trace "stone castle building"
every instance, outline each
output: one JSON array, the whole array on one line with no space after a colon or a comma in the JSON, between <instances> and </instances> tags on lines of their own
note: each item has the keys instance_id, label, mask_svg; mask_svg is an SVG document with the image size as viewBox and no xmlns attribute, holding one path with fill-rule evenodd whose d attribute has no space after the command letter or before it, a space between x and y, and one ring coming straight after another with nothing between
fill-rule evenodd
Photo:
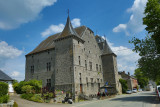
<instances>
[{"instance_id":1,"label":"stone castle building","mask_svg":"<svg viewBox=\"0 0 160 107\"><path fill-rule=\"evenodd\" d=\"M113 87L111 91L118 94L120 85L119 84L117 68L116 55L112 51L106 41L99 36L95 36L93 31L89 28L85 26L81 26L76 28L73 28L70 20L69 15L64 29L61 33L54 34L43 41L31 52L26 55L26 61L25 80L27 81L33 79L42 80L43 86L47 86L52 88L62 90L65 92L70 91L75 97L82 93L87 96L97 94L99 90L106 82Z\"/></svg>"}]
</instances>

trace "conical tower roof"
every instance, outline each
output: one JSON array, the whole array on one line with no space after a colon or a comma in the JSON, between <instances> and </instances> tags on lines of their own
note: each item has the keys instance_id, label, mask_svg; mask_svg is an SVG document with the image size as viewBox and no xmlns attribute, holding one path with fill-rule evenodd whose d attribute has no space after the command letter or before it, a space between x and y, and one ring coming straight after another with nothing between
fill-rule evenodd
<instances>
[{"instance_id":1,"label":"conical tower roof","mask_svg":"<svg viewBox=\"0 0 160 107\"><path fill-rule=\"evenodd\" d=\"M104 40L104 42L103 46L104 44L103 49L103 54L114 54L114 53L111 49L106 40Z\"/></svg>"},{"instance_id":2,"label":"conical tower roof","mask_svg":"<svg viewBox=\"0 0 160 107\"><path fill-rule=\"evenodd\" d=\"M69 17L68 15L67 21L65 27L59 37L60 38L65 37L70 35L74 35L79 37L79 36L73 28Z\"/></svg>"}]
</instances>

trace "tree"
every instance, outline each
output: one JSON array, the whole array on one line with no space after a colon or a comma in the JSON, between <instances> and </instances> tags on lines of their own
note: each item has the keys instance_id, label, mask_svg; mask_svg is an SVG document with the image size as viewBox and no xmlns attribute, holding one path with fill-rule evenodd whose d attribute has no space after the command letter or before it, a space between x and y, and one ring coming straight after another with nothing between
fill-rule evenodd
<instances>
[{"instance_id":1,"label":"tree","mask_svg":"<svg viewBox=\"0 0 160 107\"><path fill-rule=\"evenodd\" d=\"M146 3L145 13L144 11L145 17L143 19L143 24L146 25L146 30L147 30L149 34L151 34L152 39L154 39L157 47L158 53L160 53L160 0L148 0L147 5Z\"/></svg>"},{"instance_id":2,"label":"tree","mask_svg":"<svg viewBox=\"0 0 160 107\"><path fill-rule=\"evenodd\" d=\"M127 82L127 81L123 79L119 79L120 84L121 82L122 88L122 93L126 93L127 89L128 89Z\"/></svg>"},{"instance_id":3,"label":"tree","mask_svg":"<svg viewBox=\"0 0 160 107\"><path fill-rule=\"evenodd\" d=\"M145 88L143 87L147 85L149 81L147 77L145 77L143 73L140 69L141 68L138 68L136 69L134 74L138 81L138 85L139 84L141 88Z\"/></svg>"},{"instance_id":4,"label":"tree","mask_svg":"<svg viewBox=\"0 0 160 107\"><path fill-rule=\"evenodd\" d=\"M140 69L143 73L144 76L149 78L150 79L157 81L159 81L160 73L160 56L157 51L156 49L156 45L154 40L149 36L145 37L147 38L141 40L137 38L134 38L129 42L134 44L134 48L133 51L138 52L141 57L138 61L138 65Z\"/></svg>"}]
</instances>

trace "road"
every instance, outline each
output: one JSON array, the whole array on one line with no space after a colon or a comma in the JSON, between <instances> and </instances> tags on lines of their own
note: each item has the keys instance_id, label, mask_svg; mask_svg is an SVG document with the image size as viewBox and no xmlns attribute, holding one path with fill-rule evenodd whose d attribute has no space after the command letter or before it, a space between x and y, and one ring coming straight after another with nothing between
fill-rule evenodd
<instances>
[{"instance_id":1,"label":"road","mask_svg":"<svg viewBox=\"0 0 160 107\"><path fill-rule=\"evenodd\" d=\"M155 94L156 93L150 92L140 92L138 93L134 93L130 95L121 95L117 96L114 98L107 99L98 101L87 102L83 102L76 104L75 104L71 107L160 107L158 103L159 103L159 102Z\"/></svg>"},{"instance_id":2,"label":"road","mask_svg":"<svg viewBox=\"0 0 160 107\"><path fill-rule=\"evenodd\" d=\"M20 98L19 96L11 96L11 99L13 99L18 103L19 107L160 107L160 102L158 100L157 95L156 97L155 93L151 92L138 92L140 93L135 93L128 95L129 94L121 95L117 95L116 97L102 100L86 101L81 102L72 104L54 104L38 103L34 102L25 100Z\"/></svg>"}]
</instances>

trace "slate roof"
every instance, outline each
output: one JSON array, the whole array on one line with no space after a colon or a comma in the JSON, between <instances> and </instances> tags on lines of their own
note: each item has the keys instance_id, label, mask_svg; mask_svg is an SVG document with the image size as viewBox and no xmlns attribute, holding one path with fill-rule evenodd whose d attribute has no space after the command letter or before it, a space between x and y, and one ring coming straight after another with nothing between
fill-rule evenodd
<instances>
[{"instance_id":1,"label":"slate roof","mask_svg":"<svg viewBox=\"0 0 160 107\"><path fill-rule=\"evenodd\" d=\"M78 37L79 37L79 36L75 30L73 28L69 17L68 15L67 21L65 27L58 38L62 38L70 35L74 35Z\"/></svg>"},{"instance_id":2,"label":"slate roof","mask_svg":"<svg viewBox=\"0 0 160 107\"><path fill-rule=\"evenodd\" d=\"M103 55L108 54L114 54L115 56L115 54L112 50L108 44L106 40L105 40L100 36L97 35L95 36L96 40L101 47L99 48L103 51L102 52Z\"/></svg>"},{"instance_id":3,"label":"slate roof","mask_svg":"<svg viewBox=\"0 0 160 107\"><path fill-rule=\"evenodd\" d=\"M0 80L5 81L11 81L14 80L2 71L0 69Z\"/></svg>"},{"instance_id":4,"label":"slate roof","mask_svg":"<svg viewBox=\"0 0 160 107\"><path fill-rule=\"evenodd\" d=\"M41 52L46 50L53 49L55 47L54 40L58 39L61 33L56 33L58 34L55 34L51 36L50 36L39 44L35 49L26 55L26 56L29 55ZM76 32L79 36L80 38L83 34L83 33L87 27L85 26L81 26L73 29L75 30L73 31L77 31Z\"/></svg>"},{"instance_id":5,"label":"slate roof","mask_svg":"<svg viewBox=\"0 0 160 107\"><path fill-rule=\"evenodd\" d=\"M113 54L111 53L115 54L114 53L111 49L106 40L105 39L104 44L103 48L104 46L103 50L103 54Z\"/></svg>"}]
</instances>

